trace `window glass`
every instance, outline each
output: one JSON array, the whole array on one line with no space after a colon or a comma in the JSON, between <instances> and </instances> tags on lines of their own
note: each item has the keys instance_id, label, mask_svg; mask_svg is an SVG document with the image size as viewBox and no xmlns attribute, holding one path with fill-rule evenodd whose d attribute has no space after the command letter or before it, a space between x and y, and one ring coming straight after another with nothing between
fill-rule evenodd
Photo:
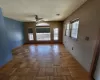
<instances>
[{"instance_id":1,"label":"window glass","mask_svg":"<svg viewBox=\"0 0 100 80\"><path fill-rule=\"evenodd\" d=\"M33 35L33 29L32 28L28 28L28 37L29 41L30 41L34 40Z\"/></svg>"},{"instance_id":2,"label":"window glass","mask_svg":"<svg viewBox=\"0 0 100 80\"><path fill-rule=\"evenodd\" d=\"M59 36L59 29L57 28L55 28L53 29L54 33L54 40L58 40L59 38L58 34Z\"/></svg>"},{"instance_id":3,"label":"window glass","mask_svg":"<svg viewBox=\"0 0 100 80\"><path fill-rule=\"evenodd\" d=\"M67 27L66 30L66 31L65 35L70 36L70 24L68 23L66 27Z\"/></svg>"},{"instance_id":4,"label":"window glass","mask_svg":"<svg viewBox=\"0 0 100 80\"><path fill-rule=\"evenodd\" d=\"M37 23L36 26L50 26L50 24L44 22L42 23Z\"/></svg>"},{"instance_id":5,"label":"window glass","mask_svg":"<svg viewBox=\"0 0 100 80\"><path fill-rule=\"evenodd\" d=\"M51 39L50 35L51 37L50 28L48 27L37 27L36 30L36 40L39 41L47 41L51 40Z\"/></svg>"},{"instance_id":6,"label":"window glass","mask_svg":"<svg viewBox=\"0 0 100 80\"><path fill-rule=\"evenodd\" d=\"M73 21L75 22L71 23L72 30L71 31L71 37L77 39L78 33L79 21Z\"/></svg>"}]
</instances>

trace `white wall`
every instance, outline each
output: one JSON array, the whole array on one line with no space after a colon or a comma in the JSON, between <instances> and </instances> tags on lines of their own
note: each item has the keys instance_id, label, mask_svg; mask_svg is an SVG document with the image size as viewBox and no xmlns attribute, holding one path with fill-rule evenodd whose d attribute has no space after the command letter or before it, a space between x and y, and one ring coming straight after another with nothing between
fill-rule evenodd
<instances>
[{"instance_id":1,"label":"white wall","mask_svg":"<svg viewBox=\"0 0 100 80\"><path fill-rule=\"evenodd\" d=\"M92 63L92 58L94 51L96 41L98 32L100 27L100 3L99 5L100 1L100 0L90 0L88 1L81 7L72 14L64 21L63 36L63 43L68 51L72 54L81 65L89 72L90 71L91 61ZM66 24L72 20L73 20L77 19L78 17L80 22L79 27L78 39L77 41L72 39L72 38L65 36L65 24ZM89 37L89 41L86 41L85 38L87 36ZM74 48L72 51L72 47Z\"/></svg>"},{"instance_id":2,"label":"white wall","mask_svg":"<svg viewBox=\"0 0 100 80\"><path fill-rule=\"evenodd\" d=\"M93 46L95 43L95 41L85 41L83 38L83 41L79 40L80 41L75 41L69 37L65 36L64 37L64 42L63 42L66 48L73 56L85 69L89 72L91 64L92 57L94 48ZM73 51L72 49L73 46Z\"/></svg>"}]
</instances>

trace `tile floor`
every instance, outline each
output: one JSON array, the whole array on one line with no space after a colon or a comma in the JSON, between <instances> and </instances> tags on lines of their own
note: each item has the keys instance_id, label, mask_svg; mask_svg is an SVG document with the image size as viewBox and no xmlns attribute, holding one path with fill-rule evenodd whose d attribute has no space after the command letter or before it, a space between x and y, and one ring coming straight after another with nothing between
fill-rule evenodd
<instances>
[{"instance_id":1,"label":"tile floor","mask_svg":"<svg viewBox=\"0 0 100 80\"><path fill-rule=\"evenodd\" d=\"M13 60L11 61L6 65L0 69L0 80L90 80L88 74L80 65L71 55L71 54L67 52L69 51L66 51L63 45L59 44L58 45L56 44L49 44L45 45L25 45L15 50L13 50Z\"/></svg>"}]
</instances>

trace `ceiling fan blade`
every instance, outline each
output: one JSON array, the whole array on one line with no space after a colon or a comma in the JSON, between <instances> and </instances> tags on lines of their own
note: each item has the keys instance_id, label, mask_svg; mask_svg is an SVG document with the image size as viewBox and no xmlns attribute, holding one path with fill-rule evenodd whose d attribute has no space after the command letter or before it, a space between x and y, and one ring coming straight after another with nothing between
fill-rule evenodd
<instances>
[{"instance_id":1,"label":"ceiling fan blade","mask_svg":"<svg viewBox=\"0 0 100 80\"><path fill-rule=\"evenodd\" d=\"M35 17L36 23L43 21L43 18L39 18L38 15L34 15Z\"/></svg>"},{"instance_id":2,"label":"ceiling fan blade","mask_svg":"<svg viewBox=\"0 0 100 80\"><path fill-rule=\"evenodd\" d=\"M36 22L38 19L38 15L35 15Z\"/></svg>"}]
</instances>

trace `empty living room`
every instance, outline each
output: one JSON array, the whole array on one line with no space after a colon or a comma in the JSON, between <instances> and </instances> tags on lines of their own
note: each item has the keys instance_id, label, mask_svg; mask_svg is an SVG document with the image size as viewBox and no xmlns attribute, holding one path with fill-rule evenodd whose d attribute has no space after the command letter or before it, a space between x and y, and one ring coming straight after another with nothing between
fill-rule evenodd
<instances>
[{"instance_id":1,"label":"empty living room","mask_svg":"<svg viewBox=\"0 0 100 80\"><path fill-rule=\"evenodd\" d=\"M0 80L100 80L100 0L0 0Z\"/></svg>"}]
</instances>

